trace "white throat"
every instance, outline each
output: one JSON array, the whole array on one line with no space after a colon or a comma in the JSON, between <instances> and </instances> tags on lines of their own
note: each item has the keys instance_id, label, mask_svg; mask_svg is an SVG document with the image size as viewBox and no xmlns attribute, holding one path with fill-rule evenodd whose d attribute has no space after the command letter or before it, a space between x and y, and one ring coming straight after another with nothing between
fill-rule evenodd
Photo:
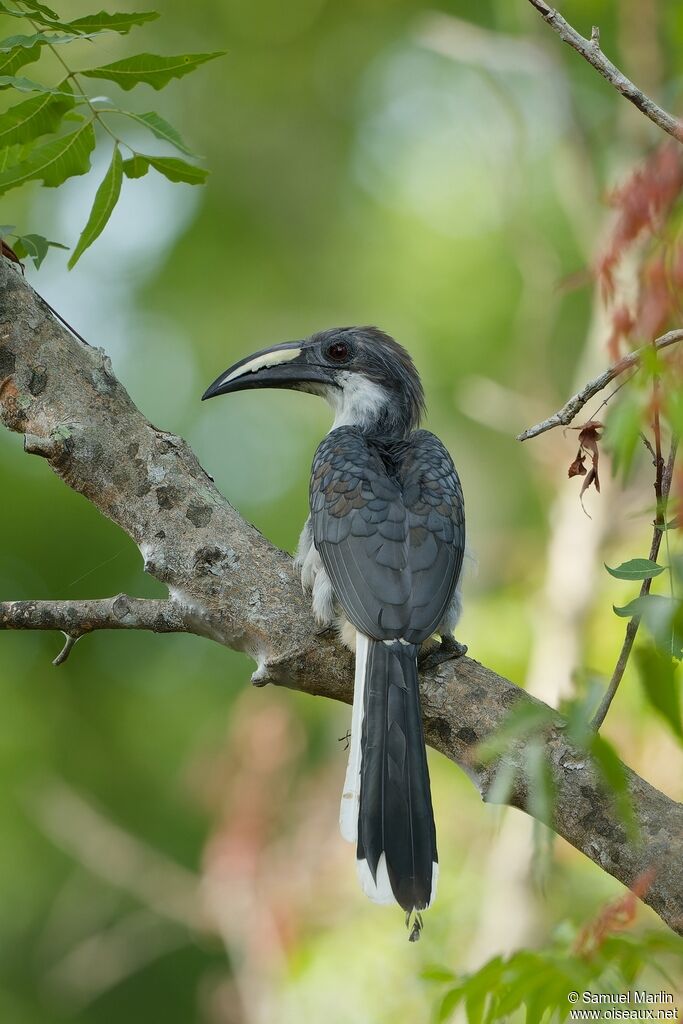
<instances>
[{"instance_id":1,"label":"white throat","mask_svg":"<svg viewBox=\"0 0 683 1024\"><path fill-rule=\"evenodd\" d=\"M344 426L354 426L366 428L379 419L380 414L389 404L391 400L389 393L382 387L361 374L341 372L337 378L339 386L326 389L325 397L335 413L335 417L331 430Z\"/></svg>"}]
</instances>

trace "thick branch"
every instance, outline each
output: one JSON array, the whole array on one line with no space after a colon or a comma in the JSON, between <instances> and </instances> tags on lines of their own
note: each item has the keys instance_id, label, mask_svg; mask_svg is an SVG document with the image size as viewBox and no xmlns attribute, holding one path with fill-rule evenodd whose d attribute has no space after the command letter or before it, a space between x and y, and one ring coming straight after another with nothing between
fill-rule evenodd
<instances>
[{"instance_id":1,"label":"thick branch","mask_svg":"<svg viewBox=\"0 0 683 1024\"><path fill-rule=\"evenodd\" d=\"M250 654L259 663L253 681L274 683L347 702L352 701L352 658L333 641L319 636L290 558L248 525L219 493L185 442L152 426L135 407L114 375L107 357L66 332L6 262L0 264L0 421L26 436L26 449L46 458L56 474L133 537L143 556L145 569L169 586L171 611L163 601L165 622L178 620L187 629ZM559 834L628 886L653 867L656 878L644 898L670 926L683 934L683 808L626 768L641 842L630 842L590 760L568 742L561 716L545 732L545 751L556 794L552 825ZM427 742L465 769L487 800L497 770L480 759L481 744L501 727L512 705L532 699L512 683L469 658L444 664L421 680ZM529 813L530 804L524 749L512 744L504 759L517 770L510 802ZM57 629L64 626L56 613L52 605ZM45 607L35 604L37 619Z\"/></svg>"},{"instance_id":2,"label":"thick branch","mask_svg":"<svg viewBox=\"0 0 683 1024\"><path fill-rule=\"evenodd\" d=\"M526 441L556 427L569 425L585 405L620 375L632 368L638 367L644 354L653 349L662 350L683 340L683 329L677 329L664 334L651 343L624 357L582 388L579 392L567 401L563 407L547 419L527 429L517 436L517 440Z\"/></svg>"},{"instance_id":3,"label":"thick branch","mask_svg":"<svg viewBox=\"0 0 683 1024\"><path fill-rule=\"evenodd\" d=\"M655 124L680 142L683 142L683 126L679 120L658 105L622 73L605 55L600 48L599 32L594 26L590 40L581 36L558 12L542 0L528 0L563 41L573 48L617 90Z\"/></svg>"}]
</instances>

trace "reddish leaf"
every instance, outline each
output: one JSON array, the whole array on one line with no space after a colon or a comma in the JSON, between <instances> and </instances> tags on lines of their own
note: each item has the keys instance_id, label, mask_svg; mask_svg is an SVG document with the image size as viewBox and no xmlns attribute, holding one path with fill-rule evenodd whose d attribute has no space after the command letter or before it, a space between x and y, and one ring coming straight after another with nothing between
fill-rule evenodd
<instances>
[{"instance_id":1,"label":"reddish leaf","mask_svg":"<svg viewBox=\"0 0 683 1024\"><path fill-rule=\"evenodd\" d=\"M600 948L609 935L626 929L632 924L636 916L638 900L644 898L655 879L656 875L654 868L648 868L635 878L631 887L625 894L604 906L596 918L584 925L575 942L574 951L578 956L589 958Z\"/></svg>"},{"instance_id":2,"label":"reddish leaf","mask_svg":"<svg viewBox=\"0 0 683 1024\"><path fill-rule=\"evenodd\" d=\"M579 427L571 428L579 431L579 449L576 457L569 470L569 476L581 475L584 477L580 493L581 500L591 485L595 486L596 491L600 493L599 466L599 444L602 434L603 424L598 421L592 420ZM586 469L585 460L588 455L591 461L590 469Z\"/></svg>"},{"instance_id":3,"label":"reddish leaf","mask_svg":"<svg viewBox=\"0 0 683 1024\"><path fill-rule=\"evenodd\" d=\"M568 472L568 477L571 478L578 475L585 475L587 472L585 465L585 456L582 452L581 448L579 448L576 458L570 465Z\"/></svg>"}]
</instances>

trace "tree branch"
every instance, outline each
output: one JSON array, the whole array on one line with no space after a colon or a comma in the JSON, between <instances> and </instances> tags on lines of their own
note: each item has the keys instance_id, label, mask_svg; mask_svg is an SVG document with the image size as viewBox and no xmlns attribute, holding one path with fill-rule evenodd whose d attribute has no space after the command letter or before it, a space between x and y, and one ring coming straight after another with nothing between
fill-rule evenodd
<instances>
[{"instance_id":1,"label":"tree branch","mask_svg":"<svg viewBox=\"0 0 683 1024\"><path fill-rule=\"evenodd\" d=\"M617 90L655 124L678 141L683 143L683 126L679 120L658 105L622 73L605 55L600 48L599 28L593 26L590 40L581 36L558 12L542 0L528 0L566 44L575 50Z\"/></svg>"},{"instance_id":2,"label":"tree branch","mask_svg":"<svg viewBox=\"0 0 683 1024\"><path fill-rule=\"evenodd\" d=\"M60 630L67 640L60 653L53 661L53 665L60 665L66 661L77 640L86 634L98 630L112 630L123 629L146 630L161 633L192 631L177 605L170 601L138 599L121 594L116 597L102 600L76 601L30 601L0 602L0 629L45 630Z\"/></svg>"},{"instance_id":3,"label":"tree branch","mask_svg":"<svg viewBox=\"0 0 683 1024\"><path fill-rule=\"evenodd\" d=\"M289 556L272 546L256 529L244 521L215 487L184 440L154 428L137 409L113 373L105 353L81 342L61 327L27 284L4 261L0 262L0 422L26 436L26 449L45 458L59 477L125 530L139 546L146 570L168 586L169 602L133 602L133 620L152 622L156 605L163 613L160 623L176 625L251 655L257 662L254 683L272 683L351 703L354 671L351 656L332 639L318 636L309 606ZM564 719L556 714L542 737L556 797L550 826L598 865L630 887L649 868L656 876L644 899L674 929L683 934L683 807L625 768L641 841L630 840L591 760L567 740ZM463 768L488 800L499 766L484 763L480 746L499 729L513 706L533 699L512 683L467 657L441 665L420 680L427 742ZM53 621L56 628L79 629L66 610L74 604L24 603L5 606L0 628L44 628L31 623ZM503 759L516 772L510 803L529 813L533 806L523 745L512 742ZM109 623L104 602L85 602L81 626Z\"/></svg>"},{"instance_id":4,"label":"tree branch","mask_svg":"<svg viewBox=\"0 0 683 1024\"><path fill-rule=\"evenodd\" d=\"M517 436L518 441L526 441L556 427L569 425L586 404L619 376L631 368L639 366L642 356L653 349L662 350L683 340L683 329L677 329L664 334L651 343L627 355L586 385L575 395L567 401L563 407L547 419L527 429Z\"/></svg>"}]
</instances>

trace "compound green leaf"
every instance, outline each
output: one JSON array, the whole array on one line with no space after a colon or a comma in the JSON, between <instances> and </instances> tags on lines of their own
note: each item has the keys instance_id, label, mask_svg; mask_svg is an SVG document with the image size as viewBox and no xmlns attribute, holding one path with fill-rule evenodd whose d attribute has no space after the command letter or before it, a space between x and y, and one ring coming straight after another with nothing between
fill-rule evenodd
<instances>
[{"instance_id":1,"label":"compound green leaf","mask_svg":"<svg viewBox=\"0 0 683 1024\"><path fill-rule=\"evenodd\" d=\"M65 113L73 108L75 101L72 94L55 95L50 93L44 93L15 105L0 115L0 147L28 142L44 134L56 131ZM62 89L67 89L66 83L62 83Z\"/></svg>"},{"instance_id":2,"label":"compound green leaf","mask_svg":"<svg viewBox=\"0 0 683 1024\"><path fill-rule=\"evenodd\" d=\"M75 131L33 148L27 158L8 168L0 176L0 195L31 180L41 180L46 187L56 187L68 178L86 173L90 166L90 156L95 146L95 135L92 122L87 122Z\"/></svg>"},{"instance_id":3,"label":"compound green leaf","mask_svg":"<svg viewBox=\"0 0 683 1024\"><path fill-rule=\"evenodd\" d=\"M125 90L129 90L140 83L147 83L157 90L162 88L175 78L179 78L193 71L200 65L223 55L224 51L208 53L189 54L165 57L147 53L138 54L107 65L79 72L86 77L111 80Z\"/></svg>"},{"instance_id":4,"label":"compound green leaf","mask_svg":"<svg viewBox=\"0 0 683 1024\"><path fill-rule=\"evenodd\" d=\"M72 269L82 254L96 239L105 227L118 200L121 188L123 171L123 162L118 145L115 145L111 163L97 191L88 221L80 237L77 245L68 262L68 268Z\"/></svg>"}]
</instances>

